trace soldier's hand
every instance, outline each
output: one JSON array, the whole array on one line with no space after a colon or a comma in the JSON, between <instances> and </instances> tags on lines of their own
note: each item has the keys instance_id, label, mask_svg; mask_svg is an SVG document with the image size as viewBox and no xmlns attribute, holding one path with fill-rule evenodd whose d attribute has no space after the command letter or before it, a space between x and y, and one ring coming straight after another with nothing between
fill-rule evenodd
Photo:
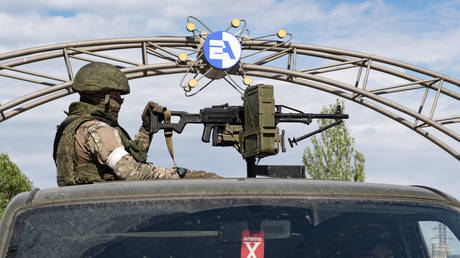
<instances>
[{"instance_id":1,"label":"soldier's hand","mask_svg":"<svg viewBox=\"0 0 460 258\"><path fill-rule=\"evenodd\" d=\"M191 179L198 178L208 178L213 179L222 178L222 177L214 173L210 173L202 171L192 171L187 169L185 174L183 178L187 178Z\"/></svg>"},{"instance_id":2,"label":"soldier's hand","mask_svg":"<svg viewBox=\"0 0 460 258\"><path fill-rule=\"evenodd\" d=\"M152 110L153 113L157 115L161 120L160 119L160 123L163 118L162 114L165 108L155 102L151 101L149 101L145 107L141 117L142 119L142 127L143 127L148 130L150 129L151 120L149 112L149 110Z\"/></svg>"}]
</instances>

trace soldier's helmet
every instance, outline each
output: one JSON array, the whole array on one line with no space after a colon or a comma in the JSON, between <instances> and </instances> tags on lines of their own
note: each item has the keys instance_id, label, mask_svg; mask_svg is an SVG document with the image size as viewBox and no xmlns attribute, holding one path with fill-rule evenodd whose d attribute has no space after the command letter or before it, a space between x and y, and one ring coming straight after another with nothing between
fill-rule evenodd
<instances>
[{"instance_id":1,"label":"soldier's helmet","mask_svg":"<svg viewBox=\"0 0 460 258\"><path fill-rule=\"evenodd\" d=\"M110 64L99 62L94 62L84 66L77 72L72 88L75 91L79 93L89 93L105 91L105 92L116 91L120 92L120 94L126 94L130 93L130 88L127 77L116 67Z\"/></svg>"}]
</instances>

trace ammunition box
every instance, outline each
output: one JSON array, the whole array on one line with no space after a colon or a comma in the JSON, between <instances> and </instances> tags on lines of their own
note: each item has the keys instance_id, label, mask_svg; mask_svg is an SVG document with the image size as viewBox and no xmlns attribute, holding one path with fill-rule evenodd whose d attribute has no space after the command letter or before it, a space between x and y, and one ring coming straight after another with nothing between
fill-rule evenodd
<instances>
[{"instance_id":1,"label":"ammunition box","mask_svg":"<svg viewBox=\"0 0 460 258\"><path fill-rule=\"evenodd\" d=\"M277 130L275 123L275 104L273 86L260 84L255 86L247 88L244 94L244 125L243 132L241 135L241 151L243 158L252 157L260 158L271 155L277 154L278 150L276 142Z\"/></svg>"}]
</instances>

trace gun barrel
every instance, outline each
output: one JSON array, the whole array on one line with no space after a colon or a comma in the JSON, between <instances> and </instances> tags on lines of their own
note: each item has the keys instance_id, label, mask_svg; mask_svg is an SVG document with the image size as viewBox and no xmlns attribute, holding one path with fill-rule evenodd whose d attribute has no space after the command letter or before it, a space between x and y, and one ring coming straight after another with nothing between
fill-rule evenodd
<instances>
[{"instance_id":1,"label":"gun barrel","mask_svg":"<svg viewBox=\"0 0 460 258\"><path fill-rule=\"evenodd\" d=\"M313 119L348 119L350 115L346 114L326 114L304 113L275 113L275 118L277 123L284 122L291 122L296 123L300 122L304 123Z\"/></svg>"}]
</instances>

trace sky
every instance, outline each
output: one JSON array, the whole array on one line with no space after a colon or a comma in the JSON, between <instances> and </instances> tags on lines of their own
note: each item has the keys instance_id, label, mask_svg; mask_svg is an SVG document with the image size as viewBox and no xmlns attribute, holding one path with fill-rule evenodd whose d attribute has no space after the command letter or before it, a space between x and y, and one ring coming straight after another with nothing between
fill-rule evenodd
<instances>
[{"instance_id":1,"label":"sky","mask_svg":"<svg viewBox=\"0 0 460 258\"><path fill-rule=\"evenodd\" d=\"M187 16L196 16L214 30L225 30L233 18L246 19L251 37L275 33L280 27L293 35L293 42L318 45L363 52L399 60L460 79L460 1L363 1L263 0L226 2L206 0L186 1L149 1L145 0L129 1L52 0L48 1L7 0L0 2L0 53L51 44L107 38L169 36L191 36L185 28ZM365 155L366 163L365 173L367 182L431 186L446 192L460 199L460 165L459 161L420 135L382 115L350 101L345 101L345 112L351 114L346 124L355 142L355 148ZM65 117L64 110L79 97L74 94L41 106L0 123L0 153L5 152L33 182L37 188L56 187L56 173L52 155L52 145L56 127ZM179 86L180 74L131 80L132 93L126 97L120 115L120 123L133 136L141 124L141 113L146 102L153 100L173 110L185 110L193 114L207 106L226 103L241 105L240 97L226 83L218 82L193 98L186 98ZM176 160L180 166L214 172L227 177L246 177L245 160L232 148L214 148L200 141L202 125L186 126L184 133L174 137ZM319 112L322 106L335 102L336 97L319 91L286 83L253 77L255 83L275 84L276 104L287 104L308 112ZM0 77L0 103L4 103L41 88L35 85L23 85L13 80ZM260 164L282 164L301 165L303 150L311 144L306 139L296 147L274 157L262 160ZM149 153L149 160L159 166L168 167L172 165L162 134L155 135ZM287 137L299 136L317 128L314 122L309 128L302 125L279 125L287 130ZM440 113L460 109L459 103L439 100ZM417 106L421 100L402 94L396 98L404 98L408 106ZM377 86L392 79L377 76L369 81ZM57 64L50 62L48 66L29 66L38 70L53 70ZM457 124L449 128L458 133L460 128ZM336 74L338 80L350 74ZM456 149L460 151L458 142L452 142ZM459 92L458 87L451 90Z\"/></svg>"}]
</instances>

